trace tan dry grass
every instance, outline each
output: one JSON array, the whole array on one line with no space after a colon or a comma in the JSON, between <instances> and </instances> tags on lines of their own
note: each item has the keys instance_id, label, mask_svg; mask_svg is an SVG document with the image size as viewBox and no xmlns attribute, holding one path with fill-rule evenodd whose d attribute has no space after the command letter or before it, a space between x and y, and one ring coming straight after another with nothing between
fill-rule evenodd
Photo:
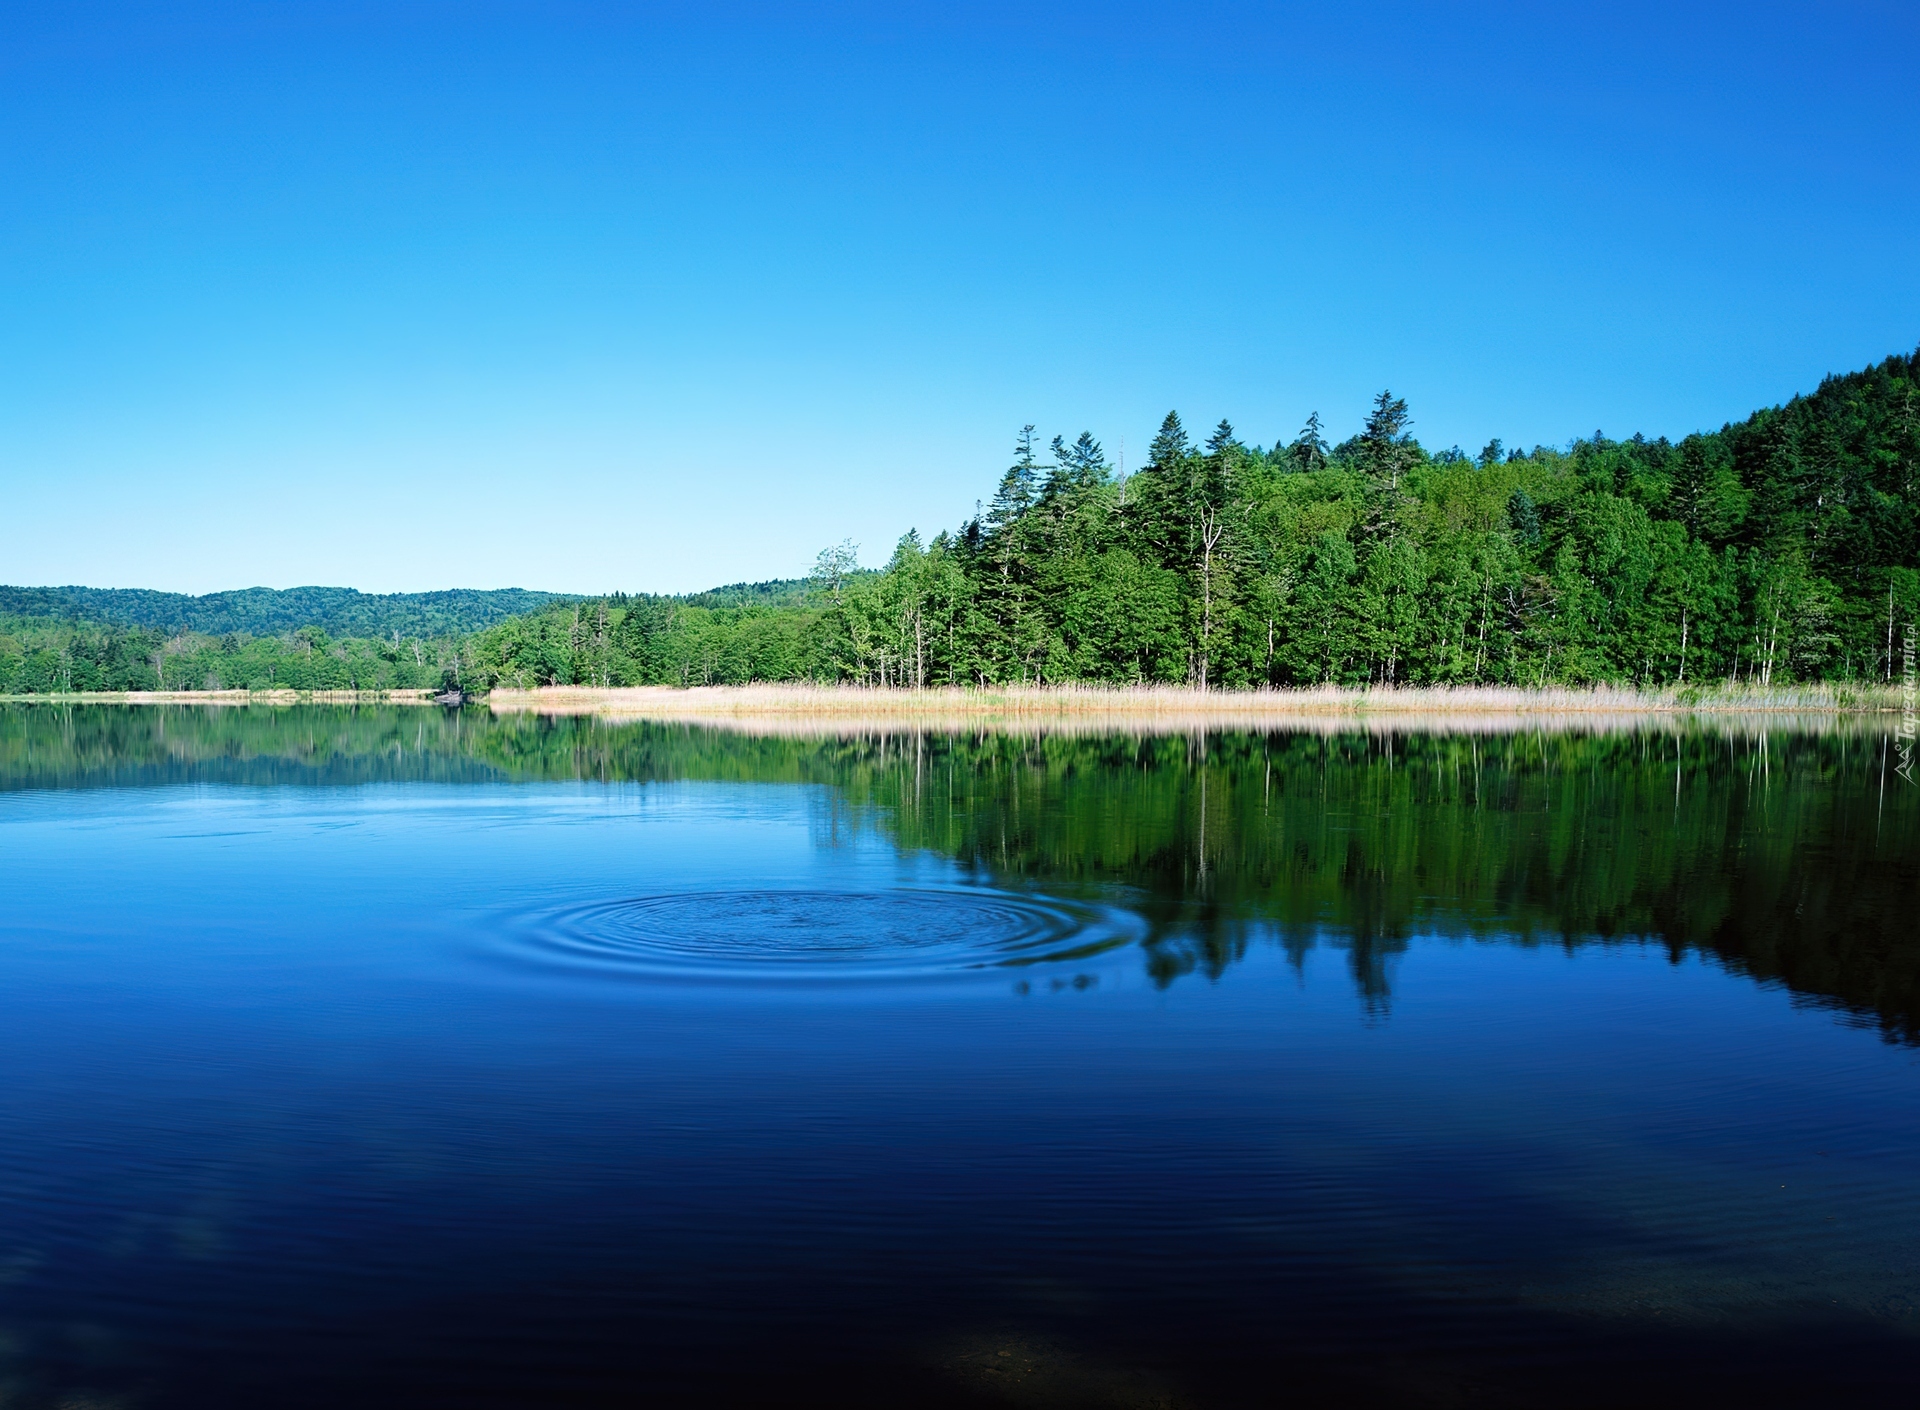
<instances>
[{"instance_id":1,"label":"tan dry grass","mask_svg":"<svg viewBox=\"0 0 1920 1410\"><path fill-rule=\"evenodd\" d=\"M1831 728L1843 719L1863 726L1898 707L1893 692L1852 693L1821 686L1702 692L1619 688L1525 690L1495 687L1374 690L1328 687L1303 690L1205 691L1170 686L899 690L786 683L729 687L547 688L531 691L495 691L489 700L494 711L713 725L770 734L821 734L988 728L1017 731L1184 733L1211 730L1255 730L1505 732L1514 730L1643 728L1654 721L1707 719L1738 728Z\"/></svg>"}]
</instances>

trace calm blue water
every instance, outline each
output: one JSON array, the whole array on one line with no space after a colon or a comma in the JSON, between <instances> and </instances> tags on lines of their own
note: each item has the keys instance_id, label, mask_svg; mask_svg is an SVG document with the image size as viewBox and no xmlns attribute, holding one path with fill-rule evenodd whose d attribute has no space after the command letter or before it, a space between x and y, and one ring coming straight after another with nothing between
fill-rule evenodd
<instances>
[{"instance_id":1,"label":"calm blue water","mask_svg":"<svg viewBox=\"0 0 1920 1410\"><path fill-rule=\"evenodd\" d=\"M567 1405L782 1399L810 1402L1095 1405L1701 1403L1828 1403L1911 1390L1920 1342L1920 1049L1913 1045L1920 841L1911 791L1875 795L1878 739L1651 739L1380 741L777 742L571 724L510 738L500 725L406 714L304 743L285 714L263 735L177 711L170 723L10 712L0 727L0 1398L0 1406Z\"/></svg>"}]
</instances>

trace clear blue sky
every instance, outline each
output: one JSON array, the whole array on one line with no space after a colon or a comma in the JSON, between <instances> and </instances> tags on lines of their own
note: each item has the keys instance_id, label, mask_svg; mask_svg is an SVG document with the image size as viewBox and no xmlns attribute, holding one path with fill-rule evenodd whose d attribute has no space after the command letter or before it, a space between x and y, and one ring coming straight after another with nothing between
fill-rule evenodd
<instances>
[{"instance_id":1,"label":"clear blue sky","mask_svg":"<svg viewBox=\"0 0 1920 1410\"><path fill-rule=\"evenodd\" d=\"M1202 432L1225 414L1250 442L1289 438L1313 409L1344 437L1383 385L1408 398L1426 445L1558 442L1593 431L1678 435L1709 427L1920 341L1920 12L1910 5L1288 6L357 4L15 4L0 39L0 582L208 589L326 582L384 591L459 585L668 591L803 572L821 546L851 536L878 563L902 531L955 525L992 489L1020 425L1095 434L1133 466L1169 406Z\"/></svg>"}]
</instances>

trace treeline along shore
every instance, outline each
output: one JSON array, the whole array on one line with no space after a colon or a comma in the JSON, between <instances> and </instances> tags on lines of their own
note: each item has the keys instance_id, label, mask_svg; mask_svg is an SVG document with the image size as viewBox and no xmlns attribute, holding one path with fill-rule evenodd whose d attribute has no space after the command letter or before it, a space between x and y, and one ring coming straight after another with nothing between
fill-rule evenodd
<instances>
[{"instance_id":1,"label":"treeline along shore","mask_svg":"<svg viewBox=\"0 0 1920 1410\"><path fill-rule=\"evenodd\" d=\"M1239 690L1612 687L1648 692L1759 692L1816 684L1857 703L1898 687L1909 669L1920 602L1920 352L1826 380L1812 393L1682 441L1595 434L1560 447L1429 450L1416 439L1407 403L1382 391L1357 435L1330 446L1316 414L1290 441L1247 445L1226 420L1199 441L1170 412L1137 473L1122 475L1090 432L1043 446L1028 426L990 499L953 531L902 537L883 570L862 571L851 543L822 552L810 578L731 587L693 596L444 593L313 605L321 619L293 624L273 594L224 594L225 607L169 607L163 594L104 595L90 589L0 589L0 695L132 690L512 690L815 683L892 689L1117 686Z\"/></svg>"}]
</instances>

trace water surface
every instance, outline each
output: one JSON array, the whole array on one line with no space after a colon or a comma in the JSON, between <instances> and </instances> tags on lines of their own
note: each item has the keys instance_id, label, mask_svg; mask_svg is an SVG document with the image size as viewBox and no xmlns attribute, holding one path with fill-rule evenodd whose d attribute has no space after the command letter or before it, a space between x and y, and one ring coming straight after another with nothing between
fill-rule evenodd
<instances>
[{"instance_id":1,"label":"water surface","mask_svg":"<svg viewBox=\"0 0 1920 1410\"><path fill-rule=\"evenodd\" d=\"M1905 1391L1920 1347L1920 811L1873 731L1104 737L871 735L812 740L419 710L15 708L0 720L0 1405L601 1405L742 1399L956 1405L1619 1404L1624 1399L1805 1404Z\"/></svg>"}]
</instances>

